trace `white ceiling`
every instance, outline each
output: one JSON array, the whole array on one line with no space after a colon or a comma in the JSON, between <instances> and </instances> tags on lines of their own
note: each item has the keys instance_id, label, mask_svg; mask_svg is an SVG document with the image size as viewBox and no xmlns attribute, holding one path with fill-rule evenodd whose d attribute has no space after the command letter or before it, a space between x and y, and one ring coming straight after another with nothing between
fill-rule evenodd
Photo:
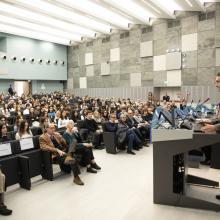
<instances>
[{"instance_id":1,"label":"white ceiling","mask_svg":"<svg viewBox=\"0 0 220 220\"><path fill-rule=\"evenodd\" d=\"M164 18L175 19L175 11L205 11L204 2L220 2L220 0L135 0L0 0L0 32L13 34L56 43L66 45L68 45L80 42L84 39L91 39L103 34L111 34L112 30L127 30L134 24L140 24L151 25L153 20L157 18Z\"/></svg>"}]
</instances>

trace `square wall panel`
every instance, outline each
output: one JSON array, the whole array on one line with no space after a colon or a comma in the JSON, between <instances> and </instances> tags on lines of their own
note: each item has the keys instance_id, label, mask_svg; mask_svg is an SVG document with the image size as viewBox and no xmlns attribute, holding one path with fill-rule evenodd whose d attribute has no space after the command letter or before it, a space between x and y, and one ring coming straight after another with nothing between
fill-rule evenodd
<instances>
[{"instance_id":1,"label":"square wall panel","mask_svg":"<svg viewBox=\"0 0 220 220\"><path fill-rule=\"evenodd\" d=\"M167 53L166 56L166 70L176 70L181 69L181 52L174 52L172 53Z\"/></svg>"},{"instance_id":2,"label":"square wall panel","mask_svg":"<svg viewBox=\"0 0 220 220\"><path fill-rule=\"evenodd\" d=\"M89 65L93 64L93 53L86 53L85 56L85 65Z\"/></svg>"},{"instance_id":3,"label":"square wall panel","mask_svg":"<svg viewBox=\"0 0 220 220\"><path fill-rule=\"evenodd\" d=\"M131 73L130 76L130 86L133 87L140 87L141 85L141 73Z\"/></svg>"},{"instance_id":4,"label":"square wall panel","mask_svg":"<svg viewBox=\"0 0 220 220\"><path fill-rule=\"evenodd\" d=\"M153 41L148 41L146 42L141 42L140 45L140 57L146 57L153 56Z\"/></svg>"},{"instance_id":5,"label":"square wall panel","mask_svg":"<svg viewBox=\"0 0 220 220\"><path fill-rule=\"evenodd\" d=\"M80 76L79 81L80 88L87 88L87 77L81 77Z\"/></svg>"},{"instance_id":6,"label":"square wall panel","mask_svg":"<svg viewBox=\"0 0 220 220\"><path fill-rule=\"evenodd\" d=\"M110 52L110 61L112 62L116 61L120 61L120 48L113 48L115 49L111 49Z\"/></svg>"},{"instance_id":7,"label":"square wall panel","mask_svg":"<svg viewBox=\"0 0 220 220\"><path fill-rule=\"evenodd\" d=\"M89 65L91 66L86 66L86 76L94 76L94 65Z\"/></svg>"},{"instance_id":8,"label":"square wall panel","mask_svg":"<svg viewBox=\"0 0 220 220\"><path fill-rule=\"evenodd\" d=\"M153 63L154 71L161 71L166 70L166 57L165 55L161 55L159 56L154 56L153 59Z\"/></svg>"},{"instance_id":9,"label":"square wall panel","mask_svg":"<svg viewBox=\"0 0 220 220\"><path fill-rule=\"evenodd\" d=\"M197 33L195 33L193 34L183 35L182 38L182 52L193 51L197 50L198 48L198 37Z\"/></svg>"},{"instance_id":10,"label":"square wall panel","mask_svg":"<svg viewBox=\"0 0 220 220\"><path fill-rule=\"evenodd\" d=\"M216 48L216 66L220 66L220 48Z\"/></svg>"},{"instance_id":11,"label":"square wall panel","mask_svg":"<svg viewBox=\"0 0 220 220\"><path fill-rule=\"evenodd\" d=\"M174 70L172 71L167 71L167 86L174 87L176 87L181 86L182 82L181 84L181 70Z\"/></svg>"},{"instance_id":12,"label":"square wall panel","mask_svg":"<svg viewBox=\"0 0 220 220\"><path fill-rule=\"evenodd\" d=\"M110 63L108 62L109 63L105 62L103 63L101 63L101 75L104 75L102 76L106 75L110 75Z\"/></svg>"}]
</instances>

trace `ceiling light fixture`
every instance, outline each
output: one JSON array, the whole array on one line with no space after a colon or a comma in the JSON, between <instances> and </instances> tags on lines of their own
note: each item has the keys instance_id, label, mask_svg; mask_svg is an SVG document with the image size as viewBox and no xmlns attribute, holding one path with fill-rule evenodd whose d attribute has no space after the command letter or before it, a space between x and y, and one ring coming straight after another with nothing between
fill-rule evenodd
<instances>
[{"instance_id":1,"label":"ceiling light fixture","mask_svg":"<svg viewBox=\"0 0 220 220\"><path fill-rule=\"evenodd\" d=\"M65 45L69 45L70 43L70 39L61 38L57 37L47 34L40 33L35 31L27 30L26 30L22 28L15 27L11 25L0 24L0 32L6 33L13 34L20 36L22 36L34 39L46 41L60 44Z\"/></svg>"},{"instance_id":2,"label":"ceiling light fixture","mask_svg":"<svg viewBox=\"0 0 220 220\"><path fill-rule=\"evenodd\" d=\"M94 16L98 18L100 18L119 27L123 28L127 28L128 23L132 23L132 22L119 14L114 12L113 11L106 8L91 1L87 0L80 1L64 0L59 0L59 2L63 3L71 7L79 10Z\"/></svg>"},{"instance_id":3,"label":"ceiling light fixture","mask_svg":"<svg viewBox=\"0 0 220 220\"><path fill-rule=\"evenodd\" d=\"M81 36L79 35L73 34L66 32L54 29L55 28L47 27L40 25L29 22L28 22L14 18L4 16L0 15L0 22L2 23L6 23L10 25L15 25L24 28L30 29L38 32L42 32L48 34L52 34L50 35L66 38L68 38L75 41L79 41L81 40Z\"/></svg>"},{"instance_id":4,"label":"ceiling light fixture","mask_svg":"<svg viewBox=\"0 0 220 220\"><path fill-rule=\"evenodd\" d=\"M111 26L102 23L76 13L73 11L67 10L65 9L41 0L29 1L31 0L16 0L16 2L21 3L27 6L30 6L41 11L45 12L50 15L59 17L65 19L69 22L71 22L83 25L83 26L92 28L92 29L105 33L109 33L110 31Z\"/></svg>"}]
</instances>

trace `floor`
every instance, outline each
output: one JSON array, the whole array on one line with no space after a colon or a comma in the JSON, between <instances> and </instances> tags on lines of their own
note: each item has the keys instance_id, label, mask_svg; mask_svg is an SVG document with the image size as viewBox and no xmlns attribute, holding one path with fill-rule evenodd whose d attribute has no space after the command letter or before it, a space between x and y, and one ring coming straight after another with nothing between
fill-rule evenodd
<instances>
[{"instance_id":1,"label":"floor","mask_svg":"<svg viewBox=\"0 0 220 220\"><path fill-rule=\"evenodd\" d=\"M68 175L58 175L53 182L42 180L39 177L34 179L31 191L26 191L15 186L10 188L6 195L6 202L9 208L13 208L13 215L4 219L10 220L74 220L72 219L82 220L151 220L155 219L160 220L177 220L178 218L186 220L216 220L220 218L220 213L209 211L189 209L167 206L153 204L153 200L152 147L148 148L145 147L134 156L126 154L122 152L115 155L108 154L103 150L94 152L98 164L102 166L102 170L96 174L90 174L82 170L82 179L86 184L83 186L78 186L72 183L72 176ZM215 170L213 175L220 177L220 171ZM191 169L192 173L200 172L198 169ZM2 215L0 219L3 219Z\"/></svg>"}]
</instances>

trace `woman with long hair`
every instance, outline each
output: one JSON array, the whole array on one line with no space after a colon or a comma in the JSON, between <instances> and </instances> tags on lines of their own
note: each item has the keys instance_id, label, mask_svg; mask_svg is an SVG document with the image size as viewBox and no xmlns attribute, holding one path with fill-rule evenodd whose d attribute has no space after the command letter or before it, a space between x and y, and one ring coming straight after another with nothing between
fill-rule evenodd
<instances>
[{"instance_id":1,"label":"woman with long hair","mask_svg":"<svg viewBox=\"0 0 220 220\"><path fill-rule=\"evenodd\" d=\"M9 141L9 139L7 135L7 127L4 123L0 123L0 143L3 143Z\"/></svg>"},{"instance_id":2,"label":"woman with long hair","mask_svg":"<svg viewBox=\"0 0 220 220\"><path fill-rule=\"evenodd\" d=\"M66 126L69 121L69 117L68 119L67 113L64 109L61 113L61 116L59 120L58 121L58 128L61 128L66 127Z\"/></svg>"},{"instance_id":3,"label":"woman with long hair","mask_svg":"<svg viewBox=\"0 0 220 220\"><path fill-rule=\"evenodd\" d=\"M16 140L20 140L21 139L33 137L33 135L29 128L29 125L27 121L25 120L24 120L20 122L20 124L18 132L16 133L16 137L15 135Z\"/></svg>"}]
</instances>

